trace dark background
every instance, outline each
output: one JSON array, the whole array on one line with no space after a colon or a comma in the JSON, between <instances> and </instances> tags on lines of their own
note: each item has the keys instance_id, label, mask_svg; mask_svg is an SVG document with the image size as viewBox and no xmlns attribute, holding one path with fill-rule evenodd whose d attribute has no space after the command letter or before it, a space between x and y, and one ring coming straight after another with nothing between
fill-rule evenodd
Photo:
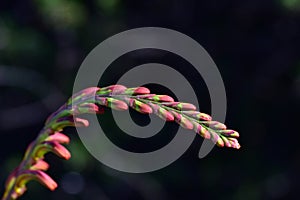
<instances>
[{"instance_id":1,"label":"dark background","mask_svg":"<svg viewBox=\"0 0 300 200\"><path fill-rule=\"evenodd\" d=\"M94 47L107 38L122 31L133 28L149 26L165 27L179 31L193 38L207 50L217 65L223 78L227 93L228 107L226 124L240 132L242 149L236 150L215 147L211 153L203 159L196 158L203 138L197 137L187 152L176 162L161 170L144 174L130 174L118 172L103 165L97 161L87 152L77 136L75 129L65 129L73 141L68 145L73 157L68 162L48 154L47 159L51 165L49 173L60 185L54 193L33 182L29 184L29 191L19 199L192 199L298 199L300 157L299 144L300 48L300 0L291 0L263 1L259 0L229 1L180 1L138 0L132 1L110 0L33 0L12 0L0 2L0 85L1 89L0 102L0 182L2 195L4 182L9 173L20 161L26 147L35 137L43 125L45 118L71 96L73 83L77 71L85 57ZM102 83L104 85L112 84L124 70L136 65L153 61L184 69L184 74L190 81L203 103L200 102L201 110L210 113L210 103L207 90L200 78L192 76L191 66L175 55L160 51L147 50L131 53L113 63L111 73L106 76ZM146 151L154 147L159 148L172 139L176 130L176 124L168 128L144 145L117 132L111 139L120 146L137 151ZM151 85L154 92L172 94L165 88ZM109 126L114 124L108 113L100 117ZM148 118L133 114L138 123L146 125Z\"/></svg>"}]
</instances>

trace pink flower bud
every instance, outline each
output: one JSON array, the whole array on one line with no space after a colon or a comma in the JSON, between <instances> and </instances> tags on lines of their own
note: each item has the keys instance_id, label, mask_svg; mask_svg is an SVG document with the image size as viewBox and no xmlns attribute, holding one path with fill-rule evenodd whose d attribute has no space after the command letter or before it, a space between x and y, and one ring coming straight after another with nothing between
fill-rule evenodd
<instances>
[{"instance_id":1,"label":"pink flower bud","mask_svg":"<svg viewBox=\"0 0 300 200\"><path fill-rule=\"evenodd\" d=\"M39 170L24 170L18 177L16 181L16 186L20 188L24 188L27 182L31 180L35 180L39 182L45 186L49 189L53 191L54 190L57 188L57 183L48 175L44 172Z\"/></svg>"},{"instance_id":2,"label":"pink flower bud","mask_svg":"<svg viewBox=\"0 0 300 200\"><path fill-rule=\"evenodd\" d=\"M127 88L124 92L124 94L133 95L137 95L150 94L150 90L148 88L144 87L138 87L134 88Z\"/></svg>"},{"instance_id":3,"label":"pink flower bud","mask_svg":"<svg viewBox=\"0 0 300 200\"><path fill-rule=\"evenodd\" d=\"M49 164L43 160L41 159L38 160L34 163L36 164L34 164L29 168L32 170L41 170L45 171L48 170L49 166Z\"/></svg>"},{"instance_id":4,"label":"pink flower bud","mask_svg":"<svg viewBox=\"0 0 300 200\"><path fill-rule=\"evenodd\" d=\"M65 159L68 160L71 156L70 152L63 146L57 142L51 141L46 141L48 142L43 142L43 143L36 146L34 150L33 157L33 159L37 160L39 159L43 159L45 154L49 152L51 152L55 154L60 157Z\"/></svg>"},{"instance_id":5,"label":"pink flower bud","mask_svg":"<svg viewBox=\"0 0 300 200\"><path fill-rule=\"evenodd\" d=\"M83 103L77 106L75 106L74 111L74 115L84 114L87 113L91 113L91 114L95 113L100 114L104 113L104 108L96 105L97 104L91 103Z\"/></svg>"},{"instance_id":6,"label":"pink flower bud","mask_svg":"<svg viewBox=\"0 0 300 200\"><path fill-rule=\"evenodd\" d=\"M239 133L237 131L226 129L228 130L224 130L220 131L221 134L227 136L238 138L239 137Z\"/></svg>"},{"instance_id":7,"label":"pink flower bud","mask_svg":"<svg viewBox=\"0 0 300 200\"><path fill-rule=\"evenodd\" d=\"M153 99L154 101L161 102L174 102L174 99L171 97L167 95L156 95L150 98L147 99Z\"/></svg>"},{"instance_id":8,"label":"pink flower bud","mask_svg":"<svg viewBox=\"0 0 300 200\"><path fill-rule=\"evenodd\" d=\"M79 127L88 127L89 125L89 124L88 120L86 120L81 118L75 117L74 121L76 126Z\"/></svg>"},{"instance_id":9,"label":"pink flower bud","mask_svg":"<svg viewBox=\"0 0 300 200\"><path fill-rule=\"evenodd\" d=\"M209 130L209 132L211 135L211 140L215 143L217 143L220 137L215 131L211 130Z\"/></svg>"},{"instance_id":10,"label":"pink flower bud","mask_svg":"<svg viewBox=\"0 0 300 200\"><path fill-rule=\"evenodd\" d=\"M230 138L232 137L228 138L229 142L230 142L232 147L238 149L241 147L240 144L239 144L237 139L235 138Z\"/></svg>"},{"instance_id":11,"label":"pink flower bud","mask_svg":"<svg viewBox=\"0 0 300 200\"><path fill-rule=\"evenodd\" d=\"M144 114L148 114L152 113L152 108L148 105L142 102L135 99L129 99L129 103L130 107L139 112Z\"/></svg>"},{"instance_id":12,"label":"pink flower bud","mask_svg":"<svg viewBox=\"0 0 300 200\"><path fill-rule=\"evenodd\" d=\"M211 137L209 131L205 128L199 124L195 122L194 123L194 131L199 134L204 138L206 139L210 139Z\"/></svg>"},{"instance_id":13,"label":"pink flower bud","mask_svg":"<svg viewBox=\"0 0 300 200\"><path fill-rule=\"evenodd\" d=\"M198 115L197 113L197 118L201 120L207 121L211 121L212 119L213 118L209 115L204 113L199 113Z\"/></svg>"},{"instance_id":14,"label":"pink flower bud","mask_svg":"<svg viewBox=\"0 0 300 200\"><path fill-rule=\"evenodd\" d=\"M59 132L55 132L55 133L46 138L45 142L46 141L53 141L61 143L68 144L70 141L69 137L64 134L63 134Z\"/></svg>"},{"instance_id":15,"label":"pink flower bud","mask_svg":"<svg viewBox=\"0 0 300 200\"><path fill-rule=\"evenodd\" d=\"M128 109L128 105L123 101L111 98L107 98L108 103L108 107L109 107L115 110L123 111Z\"/></svg>"},{"instance_id":16,"label":"pink flower bud","mask_svg":"<svg viewBox=\"0 0 300 200\"><path fill-rule=\"evenodd\" d=\"M111 94L115 95L124 93L124 91L128 88L122 85L111 85L103 88L101 88L101 90L105 90L110 92Z\"/></svg>"},{"instance_id":17,"label":"pink flower bud","mask_svg":"<svg viewBox=\"0 0 300 200\"><path fill-rule=\"evenodd\" d=\"M155 114L164 120L169 121L174 121L174 117L170 112L156 104L150 103L149 104L152 108L153 109L153 113Z\"/></svg>"},{"instance_id":18,"label":"pink flower bud","mask_svg":"<svg viewBox=\"0 0 300 200\"><path fill-rule=\"evenodd\" d=\"M216 142L217 146L222 147L224 147L224 142L220 136Z\"/></svg>"},{"instance_id":19,"label":"pink flower bud","mask_svg":"<svg viewBox=\"0 0 300 200\"><path fill-rule=\"evenodd\" d=\"M186 129L193 129L194 127L193 123L183 116L175 111L171 111L172 115L173 114L175 121L176 122L181 126Z\"/></svg>"},{"instance_id":20,"label":"pink flower bud","mask_svg":"<svg viewBox=\"0 0 300 200\"><path fill-rule=\"evenodd\" d=\"M181 110L196 110L196 106L190 103L180 103L177 105L177 109L178 108Z\"/></svg>"},{"instance_id":21,"label":"pink flower bud","mask_svg":"<svg viewBox=\"0 0 300 200\"><path fill-rule=\"evenodd\" d=\"M226 125L217 121L203 121L205 122L200 122L207 125L210 127L210 128L218 130L225 130L227 128Z\"/></svg>"},{"instance_id":22,"label":"pink flower bud","mask_svg":"<svg viewBox=\"0 0 300 200\"><path fill-rule=\"evenodd\" d=\"M87 98L87 97L91 97L95 96L98 90L100 90L100 88L96 87L89 87L91 88L87 88L76 93L68 100L67 105L72 105L70 104L75 103L81 100L82 97Z\"/></svg>"},{"instance_id":23,"label":"pink flower bud","mask_svg":"<svg viewBox=\"0 0 300 200\"><path fill-rule=\"evenodd\" d=\"M196 110L196 106L192 104L188 103L176 102L164 102L161 104L165 105L170 106L178 110L185 111L192 111Z\"/></svg>"},{"instance_id":24,"label":"pink flower bud","mask_svg":"<svg viewBox=\"0 0 300 200\"><path fill-rule=\"evenodd\" d=\"M231 147L231 144L227 138L222 135L220 135L220 136L224 142L224 145L227 147Z\"/></svg>"}]
</instances>

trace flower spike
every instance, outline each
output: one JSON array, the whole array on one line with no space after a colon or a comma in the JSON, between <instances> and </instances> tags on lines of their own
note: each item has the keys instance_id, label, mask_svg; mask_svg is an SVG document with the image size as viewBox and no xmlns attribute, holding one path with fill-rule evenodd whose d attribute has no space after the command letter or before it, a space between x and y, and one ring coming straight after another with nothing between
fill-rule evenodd
<instances>
[{"instance_id":1,"label":"flower spike","mask_svg":"<svg viewBox=\"0 0 300 200\"><path fill-rule=\"evenodd\" d=\"M193 131L205 139L209 139L220 147L228 147L238 149L241 147L237 139L240 136L238 132L227 128L223 123L213 120L211 116L196 110L196 106L190 103L182 102L175 102L173 98L167 95L151 94L149 89L145 87L128 88L122 85L113 85L101 88L95 87L91 87L78 92L72 96L69 100L56 111L47 118L45 125L36 139L28 146L23 159L19 166L9 175L5 185L6 189L2 200L6 200L17 199L27 190L26 185L30 180L36 180L51 190L54 190L57 186L56 182L48 175L44 171L48 170L49 164L45 161L44 156L46 153L51 152L62 158L68 160L71 156L70 152L61 144L69 144L70 138L61 132L66 127L85 127L89 126L89 121L78 116L84 114L101 114L105 112L105 107L120 111L128 110L130 108L143 114L154 114L166 121L177 123L183 128Z\"/></svg>"}]
</instances>

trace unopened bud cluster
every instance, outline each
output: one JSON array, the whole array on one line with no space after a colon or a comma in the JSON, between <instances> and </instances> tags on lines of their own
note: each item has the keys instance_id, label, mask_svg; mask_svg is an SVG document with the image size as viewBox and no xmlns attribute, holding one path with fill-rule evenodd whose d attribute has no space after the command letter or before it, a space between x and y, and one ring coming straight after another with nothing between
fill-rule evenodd
<instances>
[{"instance_id":1,"label":"unopened bud cluster","mask_svg":"<svg viewBox=\"0 0 300 200\"><path fill-rule=\"evenodd\" d=\"M207 114L199 112L193 104L182 102L175 102L173 98L167 95L163 95L151 94L149 89L145 87L128 88L122 85L114 85L101 88L95 87L87 88L75 94L62 106L55 112L48 117L44 127L36 139L28 147L21 163L11 174L7 180L5 194L1 200L16 199L26 191L26 184L31 180L36 180L53 191L57 186L56 182L48 175L44 172L49 168L49 164L43 159L45 154L51 152L62 158L68 160L71 156L70 152L62 145L70 142L69 137L62 133L63 129L70 126L77 127L86 127L90 123L85 119L77 117L82 114L100 114L105 111L105 107L121 111L131 108L143 114L154 114L166 121L176 122L183 128L192 130L201 136L206 139L210 139L220 147L230 147L238 149L240 148L238 141L239 133L233 130L229 130L224 124L217 121L213 121L211 116Z\"/></svg>"}]
</instances>

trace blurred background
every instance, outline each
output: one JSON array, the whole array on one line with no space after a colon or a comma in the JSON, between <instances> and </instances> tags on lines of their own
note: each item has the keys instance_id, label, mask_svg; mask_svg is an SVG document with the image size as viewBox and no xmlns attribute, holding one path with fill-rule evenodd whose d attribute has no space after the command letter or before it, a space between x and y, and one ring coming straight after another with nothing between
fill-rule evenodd
<instances>
[{"instance_id":1,"label":"blurred background","mask_svg":"<svg viewBox=\"0 0 300 200\"><path fill-rule=\"evenodd\" d=\"M75 129L70 128L65 131L73 139L69 147L73 157L68 161L64 161L52 155L46 155L51 166L49 173L60 185L53 193L33 181L29 185L29 191L19 199L63 199L67 200L84 199L110 200L119 199L234 199L298 199L300 157L299 144L300 54L300 0L289 0L201 1L119 0L12 0L8 1L2 0L0 4L0 150L0 194L3 193L5 179L11 170L18 165L27 146L37 135L47 116L63 104L72 93L72 87L77 71L85 57L94 47L107 38L122 31L137 27L154 26L169 28L179 31L193 38L206 49L217 65L223 78L227 93L227 112L226 125L240 132L241 150L235 150L215 147L211 153L203 159L198 159L198 152L203 140L201 137L196 137L192 145L184 155L174 163L161 170L144 174L131 174L119 172L109 168L100 163L91 156L80 141ZM191 67L186 61L171 53L155 50L140 50L124 55L114 62L99 85L104 86L114 83L122 73L136 65L154 61L172 66L176 69L184 69L182 72L196 89L202 111L210 113L210 102L207 89L201 77L195 76ZM160 148L169 142L176 133L177 125L165 125L169 126L148 141L141 141L117 131L109 136L113 142L124 148L138 152L144 152ZM115 126L109 112L98 118L109 128ZM148 124L149 118L132 113L137 123ZM172 94L165 87L149 86L154 92Z\"/></svg>"}]
</instances>

